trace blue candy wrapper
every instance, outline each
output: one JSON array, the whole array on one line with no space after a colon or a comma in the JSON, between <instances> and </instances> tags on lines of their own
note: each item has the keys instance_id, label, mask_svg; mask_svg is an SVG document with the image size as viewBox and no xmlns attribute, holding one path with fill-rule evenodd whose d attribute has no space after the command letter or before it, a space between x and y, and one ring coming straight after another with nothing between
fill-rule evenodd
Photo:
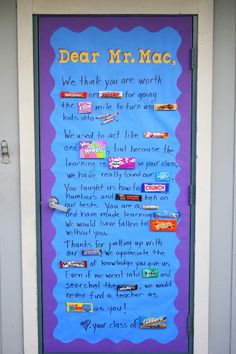
<instances>
[{"instance_id":1,"label":"blue candy wrapper","mask_svg":"<svg viewBox=\"0 0 236 354\"><path fill-rule=\"evenodd\" d=\"M176 211L174 212L161 210L159 211L154 213L154 217L157 218L164 218L171 219L171 218L175 219L179 221L180 219L180 212Z\"/></svg>"},{"instance_id":2,"label":"blue candy wrapper","mask_svg":"<svg viewBox=\"0 0 236 354\"><path fill-rule=\"evenodd\" d=\"M169 182L174 180L174 178L169 172L165 171L159 171L155 173L155 180L158 182Z\"/></svg>"}]
</instances>

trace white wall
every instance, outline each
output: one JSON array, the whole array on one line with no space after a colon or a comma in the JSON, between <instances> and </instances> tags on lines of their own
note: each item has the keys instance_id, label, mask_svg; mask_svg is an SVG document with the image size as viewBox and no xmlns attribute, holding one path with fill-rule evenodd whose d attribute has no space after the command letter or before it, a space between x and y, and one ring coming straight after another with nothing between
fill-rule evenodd
<instances>
[{"instance_id":1,"label":"white wall","mask_svg":"<svg viewBox=\"0 0 236 354\"><path fill-rule=\"evenodd\" d=\"M11 164L7 165L2 164L0 155L0 354L23 354L22 326L22 302L21 279L21 247L19 193L19 140L18 136L17 83L16 30L16 4L15 0L0 0L0 104L0 143L3 139L7 140L10 152Z\"/></svg>"},{"instance_id":2,"label":"white wall","mask_svg":"<svg viewBox=\"0 0 236 354\"><path fill-rule=\"evenodd\" d=\"M236 34L235 30L236 16L236 6L234 0L215 0L214 33L214 61L213 84L213 130L212 151L213 155L212 164L212 189L211 250L210 295L210 354L236 354L236 348L236 270L235 268L236 252L235 205L236 197L234 164L235 158L235 69L236 62L235 51L235 42ZM233 279L234 281L234 291L232 291Z\"/></svg>"}]
</instances>

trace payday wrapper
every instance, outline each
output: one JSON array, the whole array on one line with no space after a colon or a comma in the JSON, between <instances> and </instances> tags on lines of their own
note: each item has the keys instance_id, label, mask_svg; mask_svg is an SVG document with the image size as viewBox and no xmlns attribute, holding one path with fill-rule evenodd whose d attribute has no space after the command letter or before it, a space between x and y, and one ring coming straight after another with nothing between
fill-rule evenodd
<instances>
[{"instance_id":1,"label":"payday wrapper","mask_svg":"<svg viewBox=\"0 0 236 354\"><path fill-rule=\"evenodd\" d=\"M80 144L80 158L93 159L98 159L105 158L106 156L106 142L103 140L99 141L81 141Z\"/></svg>"}]
</instances>

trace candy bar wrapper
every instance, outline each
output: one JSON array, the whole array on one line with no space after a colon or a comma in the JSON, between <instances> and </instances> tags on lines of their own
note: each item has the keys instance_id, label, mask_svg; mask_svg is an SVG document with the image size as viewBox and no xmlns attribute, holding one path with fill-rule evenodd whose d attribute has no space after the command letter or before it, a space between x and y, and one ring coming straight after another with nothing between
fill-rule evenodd
<instances>
[{"instance_id":1,"label":"candy bar wrapper","mask_svg":"<svg viewBox=\"0 0 236 354\"><path fill-rule=\"evenodd\" d=\"M168 103L170 104L154 104L154 111L170 111L177 110L178 106L178 104L172 104Z\"/></svg>"},{"instance_id":2,"label":"candy bar wrapper","mask_svg":"<svg viewBox=\"0 0 236 354\"><path fill-rule=\"evenodd\" d=\"M61 98L87 98L87 92L61 92L60 95Z\"/></svg>"},{"instance_id":3,"label":"candy bar wrapper","mask_svg":"<svg viewBox=\"0 0 236 354\"><path fill-rule=\"evenodd\" d=\"M97 117L98 119L103 118L105 118L104 122L103 120L101 124L103 125L114 121L117 115L118 117L119 113L120 112L114 112L116 113L102 115Z\"/></svg>"},{"instance_id":4,"label":"candy bar wrapper","mask_svg":"<svg viewBox=\"0 0 236 354\"><path fill-rule=\"evenodd\" d=\"M156 317L142 317L144 316L140 317L140 328L145 329L145 328L148 329L148 328L153 329L163 329L167 328L167 322L166 324L167 319L168 318L164 316Z\"/></svg>"},{"instance_id":5,"label":"candy bar wrapper","mask_svg":"<svg viewBox=\"0 0 236 354\"><path fill-rule=\"evenodd\" d=\"M109 113L106 113L102 114L96 117L96 119L101 119L109 117L111 115Z\"/></svg>"},{"instance_id":6,"label":"candy bar wrapper","mask_svg":"<svg viewBox=\"0 0 236 354\"><path fill-rule=\"evenodd\" d=\"M169 191L169 183L143 183L141 187L141 192L148 193L168 193Z\"/></svg>"},{"instance_id":7,"label":"candy bar wrapper","mask_svg":"<svg viewBox=\"0 0 236 354\"><path fill-rule=\"evenodd\" d=\"M169 182L174 180L174 178L169 172L165 171L159 171L155 173L155 180L158 182Z\"/></svg>"},{"instance_id":8,"label":"candy bar wrapper","mask_svg":"<svg viewBox=\"0 0 236 354\"><path fill-rule=\"evenodd\" d=\"M175 232L177 229L177 221L175 220L150 220L150 229L151 231L162 232Z\"/></svg>"},{"instance_id":9,"label":"candy bar wrapper","mask_svg":"<svg viewBox=\"0 0 236 354\"><path fill-rule=\"evenodd\" d=\"M103 121L102 122L101 124L104 125L114 121L115 117L113 116L111 117L109 117Z\"/></svg>"},{"instance_id":10,"label":"candy bar wrapper","mask_svg":"<svg viewBox=\"0 0 236 354\"><path fill-rule=\"evenodd\" d=\"M81 141L80 144L80 158L95 159L105 158L106 156L106 142L102 140L103 141Z\"/></svg>"},{"instance_id":11,"label":"candy bar wrapper","mask_svg":"<svg viewBox=\"0 0 236 354\"><path fill-rule=\"evenodd\" d=\"M100 249L89 249L85 250L82 250L82 255L85 256L101 256L102 254L102 250Z\"/></svg>"},{"instance_id":12,"label":"candy bar wrapper","mask_svg":"<svg viewBox=\"0 0 236 354\"><path fill-rule=\"evenodd\" d=\"M124 194L116 194L115 198L116 200L125 201L137 201L141 202L142 200L142 196L140 195Z\"/></svg>"},{"instance_id":13,"label":"candy bar wrapper","mask_svg":"<svg viewBox=\"0 0 236 354\"><path fill-rule=\"evenodd\" d=\"M66 305L67 312L93 312L93 308L92 303L77 303L67 302Z\"/></svg>"},{"instance_id":14,"label":"candy bar wrapper","mask_svg":"<svg viewBox=\"0 0 236 354\"><path fill-rule=\"evenodd\" d=\"M138 289L138 287L135 283L134 285L117 285L117 290L120 291L136 290Z\"/></svg>"},{"instance_id":15,"label":"candy bar wrapper","mask_svg":"<svg viewBox=\"0 0 236 354\"><path fill-rule=\"evenodd\" d=\"M87 261L60 261L60 268L87 268Z\"/></svg>"},{"instance_id":16,"label":"candy bar wrapper","mask_svg":"<svg viewBox=\"0 0 236 354\"><path fill-rule=\"evenodd\" d=\"M168 132L144 132L144 138L163 138L167 139L168 137Z\"/></svg>"},{"instance_id":17,"label":"candy bar wrapper","mask_svg":"<svg viewBox=\"0 0 236 354\"><path fill-rule=\"evenodd\" d=\"M158 270L155 268L152 268L148 269L143 269L142 273L142 277L145 278L158 278Z\"/></svg>"},{"instance_id":18,"label":"candy bar wrapper","mask_svg":"<svg viewBox=\"0 0 236 354\"><path fill-rule=\"evenodd\" d=\"M136 165L136 160L135 158L119 157L109 157L108 164L110 169L135 169Z\"/></svg>"},{"instance_id":19,"label":"candy bar wrapper","mask_svg":"<svg viewBox=\"0 0 236 354\"><path fill-rule=\"evenodd\" d=\"M78 110L80 114L92 113L92 102L79 102L78 106Z\"/></svg>"},{"instance_id":20,"label":"candy bar wrapper","mask_svg":"<svg viewBox=\"0 0 236 354\"><path fill-rule=\"evenodd\" d=\"M178 212L163 211L159 211L155 213L154 212L154 217L157 218L166 218L170 219L171 218L175 219L179 221L180 219L180 213Z\"/></svg>"},{"instance_id":21,"label":"candy bar wrapper","mask_svg":"<svg viewBox=\"0 0 236 354\"><path fill-rule=\"evenodd\" d=\"M99 98L119 98L119 99L123 97L123 93L120 91L99 91Z\"/></svg>"},{"instance_id":22,"label":"candy bar wrapper","mask_svg":"<svg viewBox=\"0 0 236 354\"><path fill-rule=\"evenodd\" d=\"M143 205L143 209L146 210L156 210L160 207L157 205Z\"/></svg>"}]
</instances>

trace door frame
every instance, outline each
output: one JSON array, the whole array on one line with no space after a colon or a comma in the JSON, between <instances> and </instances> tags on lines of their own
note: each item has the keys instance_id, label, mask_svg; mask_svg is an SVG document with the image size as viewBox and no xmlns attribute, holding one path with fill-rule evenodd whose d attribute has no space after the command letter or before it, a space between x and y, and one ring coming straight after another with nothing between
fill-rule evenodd
<instances>
[{"instance_id":1,"label":"door frame","mask_svg":"<svg viewBox=\"0 0 236 354\"><path fill-rule=\"evenodd\" d=\"M43 300L43 273L46 273L42 269L44 263L43 258L43 232L42 220L44 213L41 207L43 202L42 191L42 183L43 177L41 168L44 158L41 153L44 142L40 127L41 123L41 117L43 113L40 112L42 105L40 91L40 86L44 84L39 82L42 76L41 61L39 48L40 46L40 18L50 18L50 15L33 15L33 26L34 30L33 34L34 60L34 89L35 121L35 151L36 177L36 210L37 232L37 257L38 311L38 331L39 353L44 354L44 335L43 328L46 323L44 319ZM189 167L190 171L190 181L191 189L189 192L190 227L189 238L189 249L188 253L189 259L189 277L188 282L189 290L189 294L187 299L188 303L188 318L185 329L188 336L188 353L193 354L193 344L194 294L194 252L195 230L195 198L194 193L196 166L196 106L197 84L197 68L195 60L192 57L192 68L188 68L191 73L190 97L191 103L190 112L191 110L190 125L190 163ZM198 43L197 39L198 15L186 15L192 18L192 32L191 34L192 46L196 52ZM63 20L64 17L74 18L74 16L66 15L53 16L51 17L56 17ZM95 18L99 17L103 18L116 16L118 15L97 15L96 13ZM88 18L92 19L93 15L76 15L80 18ZM138 17L152 18L154 15L137 15ZM134 14L130 15L123 15L123 18L135 18ZM165 16L157 14L155 18L165 18ZM169 18L173 17L175 19L182 16L170 15Z\"/></svg>"},{"instance_id":2,"label":"door frame","mask_svg":"<svg viewBox=\"0 0 236 354\"><path fill-rule=\"evenodd\" d=\"M207 354L209 341L208 335L209 319L209 262L210 240L210 203L211 151L212 74L213 42L213 0L161 0L157 1L153 0L126 0L124 8L120 7L121 1L100 0L98 5L97 0L71 0L67 1L59 0L18 0L17 8L18 22L18 78L19 100L19 111L21 178L21 218L22 252L23 309L24 354L38 354L38 309L37 304L38 292L37 279L36 218L37 213L36 206L36 193L35 170L36 163L35 152L35 132L34 117L35 113L34 100L33 34L33 15L42 14L60 15L65 14L128 14L189 15L198 15L198 64L197 79L198 83L197 94L197 125L198 129L196 145L197 160L196 165L196 206L195 229L195 252L194 267L195 271L194 288L194 354Z\"/></svg>"}]
</instances>

